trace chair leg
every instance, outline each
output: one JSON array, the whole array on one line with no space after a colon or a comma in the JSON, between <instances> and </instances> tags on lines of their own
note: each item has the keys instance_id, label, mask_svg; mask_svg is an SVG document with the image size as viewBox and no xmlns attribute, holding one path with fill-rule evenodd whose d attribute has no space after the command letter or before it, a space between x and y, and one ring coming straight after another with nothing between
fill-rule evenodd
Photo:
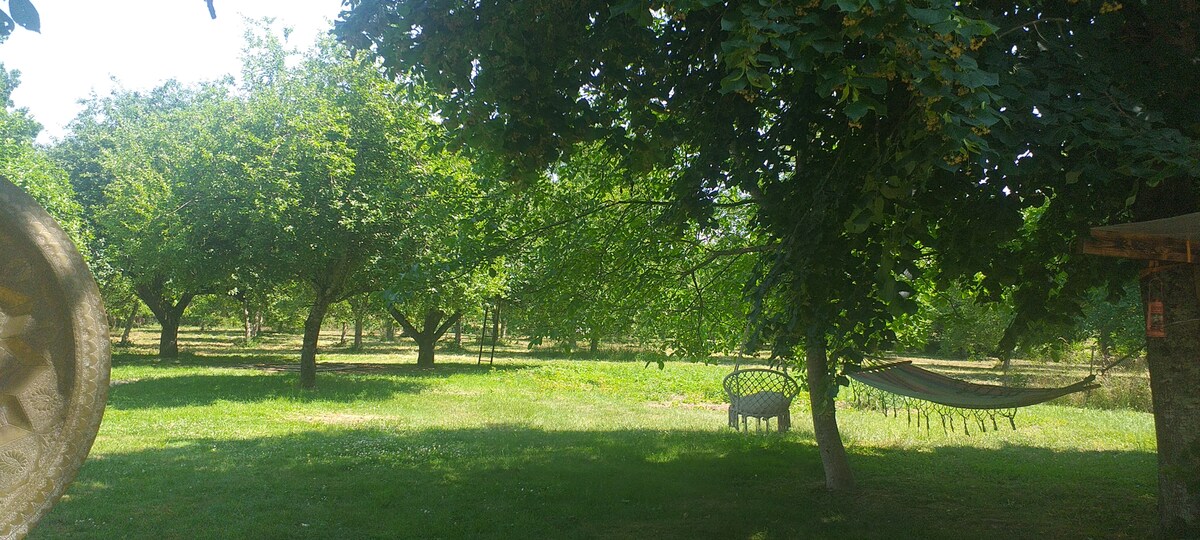
<instances>
[{"instance_id":1,"label":"chair leg","mask_svg":"<svg viewBox=\"0 0 1200 540\"><path fill-rule=\"evenodd\" d=\"M738 416L731 404L728 411L728 422L730 427L735 429L739 428Z\"/></svg>"}]
</instances>

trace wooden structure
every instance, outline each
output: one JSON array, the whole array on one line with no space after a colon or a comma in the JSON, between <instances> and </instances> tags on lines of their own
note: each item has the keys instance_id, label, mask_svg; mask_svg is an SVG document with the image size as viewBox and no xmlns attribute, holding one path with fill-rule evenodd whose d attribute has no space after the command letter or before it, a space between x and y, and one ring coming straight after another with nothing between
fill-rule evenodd
<instances>
[{"instance_id":1,"label":"wooden structure","mask_svg":"<svg viewBox=\"0 0 1200 540\"><path fill-rule=\"evenodd\" d=\"M1082 251L1089 254L1147 261L1147 267L1142 273L1144 301L1146 305L1146 355L1153 394L1158 461L1158 490L1159 536L1166 538L1195 538L1200 536L1200 497L1195 490L1200 462L1195 450L1200 444L1200 404L1195 389L1200 378L1200 336L1193 325L1200 320L1200 297L1200 291L1200 213L1192 213L1159 220L1092 228L1090 239L1081 242ZM1186 324L1174 330L1167 328Z\"/></svg>"},{"instance_id":2,"label":"wooden structure","mask_svg":"<svg viewBox=\"0 0 1200 540\"><path fill-rule=\"evenodd\" d=\"M1091 228L1090 232L1091 238L1083 241L1082 252L1089 254L1139 260L1193 264L1200 261L1200 213L1192 213L1163 219Z\"/></svg>"}]
</instances>

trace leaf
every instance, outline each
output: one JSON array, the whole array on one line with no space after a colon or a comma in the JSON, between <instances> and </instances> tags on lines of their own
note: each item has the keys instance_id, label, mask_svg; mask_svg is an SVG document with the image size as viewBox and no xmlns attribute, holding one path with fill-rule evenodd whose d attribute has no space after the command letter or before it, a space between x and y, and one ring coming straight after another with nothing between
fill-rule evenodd
<instances>
[{"instance_id":1,"label":"leaf","mask_svg":"<svg viewBox=\"0 0 1200 540\"><path fill-rule=\"evenodd\" d=\"M840 10L844 12L857 12L861 10L866 0L838 0L837 4Z\"/></svg>"},{"instance_id":2,"label":"leaf","mask_svg":"<svg viewBox=\"0 0 1200 540\"><path fill-rule=\"evenodd\" d=\"M996 86L999 82L998 74L980 70L970 70L962 73L959 78L964 85L970 88L977 88L987 86Z\"/></svg>"},{"instance_id":3,"label":"leaf","mask_svg":"<svg viewBox=\"0 0 1200 540\"><path fill-rule=\"evenodd\" d=\"M30 0L9 0L9 7L13 21L24 28L34 32L40 32L40 16Z\"/></svg>"},{"instance_id":4,"label":"leaf","mask_svg":"<svg viewBox=\"0 0 1200 540\"><path fill-rule=\"evenodd\" d=\"M1078 182L1081 175L1081 171L1068 171L1065 176L1065 180L1068 185L1074 184Z\"/></svg>"},{"instance_id":5,"label":"leaf","mask_svg":"<svg viewBox=\"0 0 1200 540\"><path fill-rule=\"evenodd\" d=\"M720 92L726 94L745 89L748 81L743 70L736 70L731 72L720 81Z\"/></svg>"},{"instance_id":6,"label":"leaf","mask_svg":"<svg viewBox=\"0 0 1200 540\"><path fill-rule=\"evenodd\" d=\"M848 105L845 109L845 113L848 118L852 120L860 120L870 110L870 106L863 100L858 100Z\"/></svg>"},{"instance_id":7,"label":"leaf","mask_svg":"<svg viewBox=\"0 0 1200 540\"><path fill-rule=\"evenodd\" d=\"M10 34L15 27L14 21L2 10L0 10L0 39Z\"/></svg>"},{"instance_id":8,"label":"leaf","mask_svg":"<svg viewBox=\"0 0 1200 540\"><path fill-rule=\"evenodd\" d=\"M945 21L949 19L949 10L926 9L907 6L906 10L909 15L919 22L930 25Z\"/></svg>"}]
</instances>

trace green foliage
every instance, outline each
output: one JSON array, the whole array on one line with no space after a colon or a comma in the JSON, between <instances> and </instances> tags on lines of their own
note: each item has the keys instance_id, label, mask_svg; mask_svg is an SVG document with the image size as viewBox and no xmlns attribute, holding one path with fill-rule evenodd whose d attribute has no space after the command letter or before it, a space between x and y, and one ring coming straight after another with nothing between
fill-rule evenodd
<instances>
[{"instance_id":1,"label":"green foliage","mask_svg":"<svg viewBox=\"0 0 1200 540\"><path fill-rule=\"evenodd\" d=\"M751 260L746 254L733 252L755 239L744 235L746 215L734 206L714 216L715 227L707 230L681 223L672 204L668 202L672 171L653 171L634 177L621 167L618 159L597 146L577 150L570 161L555 168L547 180L522 192L523 215L511 233L521 240L512 242L512 319L516 327L538 340L548 337L569 350L584 341L590 349L607 340L632 340L644 345L664 348L676 356L694 359L737 349L746 320L741 291Z\"/></svg>"},{"instance_id":2,"label":"green foliage","mask_svg":"<svg viewBox=\"0 0 1200 540\"><path fill-rule=\"evenodd\" d=\"M85 246L91 234L83 219L82 209L75 199L74 191L67 178L67 173L50 159L45 149L35 145L34 140L42 127L29 116L27 109L15 107L10 95L19 84L19 72L5 69L0 63L0 176L22 188L43 206L60 224L77 245Z\"/></svg>"},{"instance_id":3,"label":"green foliage","mask_svg":"<svg viewBox=\"0 0 1200 540\"><path fill-rule=\"evenodd\" d=\"M997 346L1012 318L1012 310L1009 304L1001 302L987 302L968 290L958 286L952 286L944 290L931 290L922 295L921 310L914 316L923 320L924 324L918 329L907 329L911 340L915 342L910 350L922 350L927 353L959 358L978 360L993 355ZM921 336L911 336L913 330L924 332L924 342L919 341Z\"/></svg>"},{"instance_id":4,"label":"green foliage","mask_svg":"<svg viewBox=\"0 0 1200 540\"><path fill-rule=\"evenodd\" d=\"M761 256L750 291L754 328L750 346L769 342L777 355L789 356L804 337L833 338L835 356L856 357L851 351L873 348L891 341L886 322L916 309L909 296L914 244L928 239L926 198L948 199L954 195L932 181L938 171L961 169L968 154L984 147L983 130L999 119L991 90L997 78L963 53L994 30L993 26L945 4L916 9L899 2L820 4L799 7L762 3L673 2L663 5L632 1L609 6L586 2L550 8L538 2L461 7L454 3L361 2L354 4L337 30L350 45L377 50L392 73L430 85L458 145L489 154L515 176L535 174L580 152L580 141L599 141L633 175L658 167L677 170L670 196L682 210L708 226L720 201L750 198L755 233L777 242L777 248ZM960 186L978 183L969 175L958 180Z\"/></svg>"}]
</instances>

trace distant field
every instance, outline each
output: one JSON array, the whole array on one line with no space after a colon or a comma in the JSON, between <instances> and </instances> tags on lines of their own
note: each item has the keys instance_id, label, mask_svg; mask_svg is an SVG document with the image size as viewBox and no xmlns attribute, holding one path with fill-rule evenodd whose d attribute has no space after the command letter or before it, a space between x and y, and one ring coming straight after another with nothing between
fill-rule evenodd
<instances>
[{"instance_id":1,"label":"distant field","mask_svg":"<svg viewBox=\"0 0 1200 540\"><path fill-rule=\"evenodd\" d=\"M438 353L439 368L418 371L412 347L372 342L364 353L341 353L332 341L323 342L322 366L315 392L298 391L295 373L279 368L295 362L298 336L272 336L248 347L233 347L234 332L184 332L179 360L161 361L152 355L153 334L135 335L141 346L115 355L110 405L93 453L67 495L30 538L1056 538L1143 538L1152 536L1155 519L1155 454L1152 418L1144 412L1043 404L1020 412L1017 429L968 436L915 429L900 418L846 408L838 412L860 488L854 495L827 495L803 399L794 404L792 433L737 433L727 428L720 381L732 366L668 362L662 371L634 353L562 356L515 347L501 348L493 365L476 365L475 353ZM996 377L986 366L939 361L936 370L979 380ZM1018 382L1039 383L1038 366L1022 364Z\"/></svg>"}]
</instances>

